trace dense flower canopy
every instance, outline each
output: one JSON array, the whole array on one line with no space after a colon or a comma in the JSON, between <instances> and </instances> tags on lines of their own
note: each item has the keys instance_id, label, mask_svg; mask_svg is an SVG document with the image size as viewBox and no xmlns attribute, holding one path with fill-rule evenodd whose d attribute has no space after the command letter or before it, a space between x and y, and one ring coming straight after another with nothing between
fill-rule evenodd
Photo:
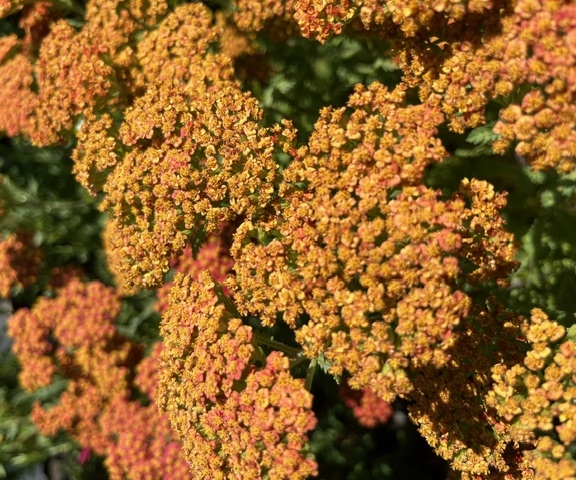
<instances>
[{"instance_id":1,"label":"dense flower canopy","mask_svg":"<svg viewBox=\"0 0 576 480\"><path fill-rule=\"evenodd\" d=\"M209 274L204 273L198 281L179 273L171 289L168 309L165 313L162 328L165 347L161 355L161 372L159 389L160 405L170 416L172 425L182 440L186 457L197 478L241 478L256 479L264 477L290 479L305 478L316 471L316 464L305 452L306 433L316 425L311 409L312 396L303 387L303 382L290 375L288 358L279 352L273 352L266 356L254 346L252 329L241 322L221 301ZM257 368L253 363L256 355L263 356L264 367Z\"/></svg>"},{"instance_id":2,"label":"dense flower canopy","mask_svg":"<svg viewBox=\"0 0 576 480\"><path fill-rule=\"evenodd\" d=\"M278 479L331 478L344 464L356 473L406 476L392 467L398 456L379 451L380 466L370 466L369 444L409 449L408 434L387 442L401 428L412 428L454 478L502 480L576 478L574 275L576 271L576 5L570 0L236 0L191 2L159 0L0 1L0 293L15 308L7 326L30 419L44 436L62 438L96 454L112 479ZM20 398L0 388L0 430L4 403ZM387 424L405 415L412 427Z\"/></svg>"}]
</instances>

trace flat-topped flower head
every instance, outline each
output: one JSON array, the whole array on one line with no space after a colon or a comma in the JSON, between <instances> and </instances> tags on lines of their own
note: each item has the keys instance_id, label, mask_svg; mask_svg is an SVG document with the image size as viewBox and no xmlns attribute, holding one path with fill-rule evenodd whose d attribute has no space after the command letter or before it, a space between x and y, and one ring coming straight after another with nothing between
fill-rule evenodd
<instances>
[{"instance_id":1,"label":"flat-topped flower head","mask_svg":"<svg viewBox=\"0 0 576 480\"><path fill-rule=\"evenodd\" d=\"M573 338L573 334L567 333L564 327L552 320L540 309L533 309L530 320L524 322L522 330L530 347L521 361L513 365L497 364L492 368L493 387L486 395L486 401L501 417L503 425L513 441L531 445L523 454L526 461L534 471L537 478L547 479L568 478L576 476L576 459L572 450L572 446L576 440L576 373L576 343Z\"/></svg>"},{"instance_id":2,"label":"flat-topped flower head","mask_svg":"<svg viewBox=\"0 0 576 480\"><path fill-rule=\"evenodd\" d=\"M260 478L303 479L316 472L316 465L306 449L307 432L315 427L315 419L311 411L312 397L304 388L303 380L295 379L290 375L288 358L278 351L265 355L252 344L253 332L227 305L207 272L197 282L188 276L177 275L170 294L170 305L163 317L162 330L164 348L161 354L160 377L157 400L162 410L169 414L172 426L183 442L185 455L196 478L209 479L244 478L256 480ZM259 367L255 363L255 358L261 358Z\"/></svg>"},{"instance_id":3,"label":"flat-topped flower head","mask_svg":"<svg viewBox=\"0 0 576 480\"><path fill-rule=\"evenodd\" d=\"M302 34L307 37L313 37L322 43L331 36L341 34L345 26L358 18L364 29L382 32L386 30L395 30L396 34L405 37L416 37L436 34L447 26L471 17L477 20L479 16L498 9L503 2L487 0L352 0L298 0L295 4L294 18L298 21Z\"/></svg>"},{"instance_id":4,"label":"flat-topped flower head","mask_svg":"<svg viewBox=\"0 0 576 480\"><path fill-rule=\"evenodd\" d=\"M183 250L189 240L197 235L218 232L222 224L240 217L255 218L264 211L277 194L279 171L275 156L282 149L283 141L276 132L277 126L269 130L258 125L262 113L255 98L230 85L191 98L177 85L166 83L153 86L125 112L125 119L120 129L120 141L126 153L110 172L103 188L106 195L100 208L109 212L110 249L120 250L118 269L123 271L127 285L148 287L160 285L172 258ZM285 133L291 134L291 128L284 128ZM95 151L102 151L99 145Z\"/></svg>"},{"instance_id":5,"label":"flat-topped flower head","mask_svg":"<svg viewBox=\"0 0 576 480\"><path fill-rule=\"evenodd\" d=\"M489 184L473 180L463 182L461 195L446 201L439 193L421 185L425 167L442 160L445 150L435 134L443 115L429 105L403 106L404 87L391 91L376 83L368 89L359 86L350 101L351 110L324 109L307 146L299 149L292 163L285 171L280 193L285 198L276 215L258 222L246 222L239 227L232 248L235 275L228 284L242 314L258 316L265 325L274 325L278 315L294 330L307 358L326 357L333 375L348 371L352 388L369 388L388 402L412 389L406 370L411 362L441 367L448 359L461 322L468 314L472 301L459 287L464 283L504 281L515 264L513 238L504 229L498 210L505 204L505 196L495 193Z\"/></svg>"},{"instance_id":6,"label":"flat-topped flower head","mask_svg":"<svg viewBox=\"0 0 576 480\"><path fill-rule=\"evenodd\" d=\"M136 46L135 51L136 62L132 72L135 87L143 90L151 83L161 82L181 83L185 91L192 95L196 95L208 89L216 89L227 83L232 83L233 71L231 60L217 51L217 44L222 33L221 27L216 22L210 9L202 3L189 3L177 7L171 12L154 28L145 33Z\"/></svg>"}]
</instances>

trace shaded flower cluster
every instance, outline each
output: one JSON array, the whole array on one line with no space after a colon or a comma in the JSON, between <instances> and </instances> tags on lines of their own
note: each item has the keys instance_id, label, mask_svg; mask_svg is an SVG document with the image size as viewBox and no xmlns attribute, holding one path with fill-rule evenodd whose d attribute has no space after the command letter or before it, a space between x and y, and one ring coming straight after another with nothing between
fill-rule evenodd
<instances>
[{"instance_id":1,"label":"shaded flower cluster","mask_svg":"<svg viewBox=\"0 0 576 480\"><path fill-rule=\"evenodd\" d=\"M36 282L42 263L42 250L33 245L33 232L27 231L22 231L9 235L0 241L0 297L5 299L9 297L14 288L21 288L29 286Z\"/></svg>"},{"instance_id":2,"label":"shaded flower cluster","mask_svg":"<svg viewBox=\"0 0 576 480\"><path fill-rule=\"evenodd\" d=\"M538 479L573 478L576 471L576 459L573 452L573 446L576 439L576 343L573 338L573 328L567 333L564 327L549 319L542 310L533 309L530 321L525 321L521 329L530 347L522 361L513 365L497 364L492 369L493 388L487 394L486 401L498 414L512 440L519 443L533 445L533 449L522 452Z\"/></svg>"},{"instance_id":3,"label":"shaded flower cluster","mask_svg":"<svg viewBox=\"0 0 576 480\"><path fill-rule=\"evenodd\" d=\"M158 397L161 409L169 413L172 426L182 440L186 457L197 478L208 479L242 478L251 479L270 478L303 479L316 472L316 464L306 451L307 432L315 426L315 419L311 411L312 397L304 388L303 381L292 378L289 369L289 359L279 352L272 352L266 356L254 343L254 331L224 304L228 302L206 271L198 281L180 274L175 279L170 295L170 305L163 317L161 331L164 336ZM258 359L261 366L255 366Z\"/></svg>"},{"instance_id":4,"label":"shaded flower cluster","mask_svg":"<svg viewBox=\"0 0 576 480\"><path fill-rule=\"evenodd\" d=\"M439 456L449 461L453 471L458 473L454 478L489 479L533 479L531 469L522 461L521 448L507 434L501 418L483 400L492 387L490 370L495 364L512 365L521 359L524 353L523 343L518 342L522 318L507 310L490 298L486 305L475 305L462 327L460 334L452 349L450 358L442 369L427 367L415 371L412 377L414 389L409 396L409 414L423 436Z\"/></svg>"},{"instance_id":5,"label":"shaded flower cluster","mask_svg":"<svg viewBox=\"0 0 576 480\"><path fill-rule=\"evenodd\" d=\"M135 367L142 357L142 347L124 338L117 330L114 324L121 306L119 297L113 290L97 282L85 284L74 278L58 290L57 298L40 298L31 310L19 309L9 321L8 333L15 339L13 349L21 363L20 382L25 389L33 391L56 382L66 381L65 389L54 404L35 403L31 415L32 420L44 435L53 436L62 430L67 432L85 448L105 457L105 463L111 479L178 479L187 477L188 466L183 457L180 445L173 437L167 417L160 415L154 403L147 406L131 399L135 385L152 396L157 380L156 356L139 364L134 386Z\"/></svg>"},{"instance_id":6,"label":"shaded flower cluster","mask_svg":"<svg viewBox=\"0 0 576 480\"><path fill-rule=\"evenodd\" d=\"M387 402L413 389L406 370L412 364L444 365L457 337L457 327L468 314L472 301L458 286L464 282L473 283L504 279L515 265L513 237L505 231L498 211L506 202L487 182L463 181L461 197L443 201L439 193L420 185L425 167L441 160L444 150L435 133L441 114L425 105L403 106L403 89L390 92L376 83L368 89L358 87L350 102L353 111L325 109L307 146L299 150L293 163L284 172L285 182L281 190L286 202L277 215L259 223L246 222L238 228L232 250L236 275L227 282L242 314L258 316L264 325L273 325L280 311L284 321L296 331L296 339L309 359L325 356L333 375L350 374L349 384L354 389L370 388Z\"/></svg>"},{"instance_id":7,"label":"shaded flower cluster","mask_svg":"<svg viewBox=\"0 0 576 480\"><path fill-rule=\"evenodd\" d=\"M392 404L383 400L371 390L367 388L360 390L352 390L347 383L343 382L340 388L340 394L346 406L351 409L355 417L360 425L367 428L373 428L379 425L388 423L394 412Z\"/></svg>"}]
</instances>

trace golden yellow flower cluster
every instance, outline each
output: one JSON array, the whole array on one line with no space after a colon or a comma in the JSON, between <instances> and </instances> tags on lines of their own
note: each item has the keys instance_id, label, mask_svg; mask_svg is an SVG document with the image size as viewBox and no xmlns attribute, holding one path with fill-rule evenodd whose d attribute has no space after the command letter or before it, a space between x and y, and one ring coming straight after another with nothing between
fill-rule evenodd
<instances>
[{"instance_id":1,"label":"golden yellow flower cluster","mask_svg":"<svg viewBox=\"0 0 576 480\"><path fill-rule=\"evenodd\" d=\"M229 58L219 53L213 53L214 47L223 33L209 9L202 3L180 5L152 30L146 33L136 46L135 56L137 61L132 71L135 87L144 91L149 84L168 82L177 84L182 83L186 92L194 96L214 86L218 88L226 82L230 82L233 75L232 65Z\"/></svg>"},{"instance_id":2,"label":"golden yellow flower cluster","mask_svg":"<svg viewBox=\"0 0 576 480\"><path fill-rule=\"evenodd\" d=\"M252 36L263 30L278 42L294 35L299 30L294 18L294 8L295 0L266 0L262 1L258 0L237 0L235 3L235 9L231 19L234 24L240 31Z\"/></svg>"},{"instance_id":3,"label":"golden yellow flower cluster","mask_svg":"<svg viewBox=\"0 0 576 480\"><path fill-rule=\"evenodd\" d=\"M310 360L323 355L329 362L332 375L348 372L353 389L369 388L388 402L413 389L406 371L411 364L443 366L457 337L457 326L468 314L472 300L458 287L464 280L471 283L505 279L515 265L513 237L505 231L498 211L506 202L487 182L464 181L461 197L443 201L439 193L420 185L426 166L441 160L444 150L434 133L443 115L426 105L403 106L403 87L391 92L378 83L367 89L358 87L349 104L352 109L324 109L307 146L300 149L285 173L280 193L285 199L277 214L260 222L246 222L239 227L232 248L236 275L227 282L242 315L256 315L264 325L274 325L278 311L286 323L296 331L296 339ZM459 264L468 262L466 270Z\"/></svg>"},{"instance_id":4,"label":"golden yellow flower cluster","mask_svg":"<svg viewBox=\"0 0 576 480\"><path fill-rule=\"evenodd\" d=\"M551 321L543 311L534 308L529 322L525 321L521 329L530 347L522 361L513 365L497 364L492 369L493 387L486 397L487 404L496 411L513 441L523 444L531 444L535 448L522 452L525 458L534 471L537 479L563 479L574 478L576 470L576 460L573 450L576 434L576 343L574 339L573 327L569 333L555 321Z\"/></svg>"},{"instance_id":5,"label":"golden yellow flower cluster","mask_svg":"<svg viewBox=\"0 0 576 480\"><path fill-rule=\"evenodd\" d=\"M118 267L123 273L127 287L160 285L173 256L182 251L191 236L200 229L216 233L222 224L241 216L250 218L259 214L274 199L278 182L278 168L274 155L283 145L282 135L296 135L288 128L276 134L276 129L260 128L257 123L262 113L253 97L232 86L225 86L191 99L177 86L165 83L151 88L126 111L116 147L112 148L112 138L105 133L109 123L99 122L94 146L89 135L84 144L84 151L92 154L80 159L86 164L76 169L86 172L114 164L119 157L114 152L123 148L126 152L119 163L112 167L103 188L106 195L100 207L110 212L109 235L110 249L119 251L122 260ZM109 153L103 161L97 153L108 149Z\"/></svg>"},{"instance_id":6,"label":"golden yellow flower cluster","mask_svg":"<svg viewBox=\"0 0 576 480\"><path fill-rule=\"evenodd\" d=\"M394 25L398 25L401 36L414 37L421 33L425 35L431 31L439 30L467 17L476 20L475 16L491 11L498 11L503 2L490 0L329 0L300 0L296 2L294 16L297 21L304 36L309 37L314 36L318 41L322 42L332 35L337 35L341 33L344 26L359 17L366 31L375 28L380 30L384 28L389 29Z\"/></svg>"},{"instance_id":7,"label":"golden yellow flower cluster","mask_svg":"<svg viewBox=\"0 0 576 480\"><path fill-rule=\"evenodd\" d=\"M315 427L315 419L311 411L312 395L304 389L303 381L292 378L289 369L289 359L279 352L273 352L267 355L254 343L253 332L231 309L232 305L217 288L206 271L198 281L181 274L177 275L170 293L169 308L164 314L161 328L164 346L161 357L158 397L160 408L169 414L172 426L182 440L186 457L196 478L221 480L231 478L254 480L262 478L291 479L303 479L316 472L316 464L306 451L307 432ZM261 366L256 366L257 359Z\"/></svg>"}]
</instances>

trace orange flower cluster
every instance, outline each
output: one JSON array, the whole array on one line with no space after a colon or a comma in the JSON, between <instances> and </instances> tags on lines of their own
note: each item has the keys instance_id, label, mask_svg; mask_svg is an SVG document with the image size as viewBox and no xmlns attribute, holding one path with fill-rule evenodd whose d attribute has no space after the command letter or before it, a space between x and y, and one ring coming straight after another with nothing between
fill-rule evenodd
<instances>
[{"instance_id":1,"label":"orange flower cluster","mask_svg":"<svg viewBox=\"0 0 576 480\"><path fill-rule=\"evenodd\" d=\"M152 30L146 33L136 46L135 54L137 61L132 71L135 86L143 91L151 84L168 82L185 85L184 90L189 94L194 96L214 86L219 87L232 79L233 71L230 59L219 53L212 53L223 31L215 21L209 9L202 3L180 5Z\"/></svg>"},{"instance_id":2,"label":"orange flower cluster","mask_svg":"<svg viewBox=\"0 0 576 480\"><path fill-rule=\"evenodd\" d=\"M33 66L22 49L22 43L14 34L0 38L0 99L0 130L10 136L14 136L22 132L30 131L30 116L36 105L36 95L30 90L34 81L33 74Z\"/></svg>"},{"instance_id":3,"label":"orange flower cluster","mask_svg":"<svg viewBox=\"0 0 576 480\"><path fill-rule=\"evenodd\" d=\"M34 110L34 125L30 137L37 146L45 146L64 142L72 136L75 123L81 115L90 117L96 111L103 107L108 103L117 101L114 93L115 71L102 57L109 51L105 45L94 43L87 31L77 32L64 19L52 25L50 32L42 42L38 59L34 69L38 91L37 106Z\"/></svg>"},{"instance_id":4,"label":"orange flower cluster","mask_svg":"<svg viewBox=\"0 0 576 480\"><path fill-rule=\"evenodd\" d=\"M42 263L42 251L33 245L33 232L27 231L22 231L9 235L0 241L0 271L2 272L0 278L0 298L8 298L14 288L21 288L29 286L36 282Z\"/></svg>"},{"instance_id":5,"label":"orange flower cluster","mask_svg":"<svg viewBox=\"0 0 576 480\"><path fill-rule=\"evenodd\" d=\"M433 368L429 366L419 369L413 377L414 390L408 396L410 417L418 427L421 434L440 456L449 461L453 470L459 473L453 478L480 479L532 479L530 468L523 463L519 446L506 435L502 421L497 414L486 405L484 398L491 389L490 368L499 362L510 366L521 359L523 354L523 345L519 342L521 318L508 311L490 299L486 306L475 305L463 325L459 336L450 352L450 358L442 369Z\"/></svg>"},{"instance_id":6,"label":"orange flower cluster","mask_svg":"<svg viewBox=\"0 0 576 480\"><path fill-rule=\"evenodd\" d=\"M197 282L190 277L178 274L171 291L169 308L164 315L161 330L164 340L164 349L161 354L160 378L158 396L160 408L169 414L172 426L182 440L186 457L197 478L206 479L242 478L252 480L263 478L290 479L303 479L316 472L316 465L306 450L307 432L315 426L315 419L311 411L312 397L304 388L303 381L294 379L289 372L289 359L279 352L273 352L266 356L260 348L254 345L253 331L226 305L232 306L218 289L206 271ZM257 368L256 359L262 366Z\"/></svg>"},{"instance_id":7,"label":"orange flower cluster","mask_svg":"<svg viewBox=\"0 0 576 480\"><path fill-rule=\"evenodd\" d=\"M518 101L514 102L500 113L500 120L493 130L502 136L494 145L496 152L502 152L513 142L517 142L514 150L536 169L556 168L565 173L574 170L576 151L576 80L574 72L576 65L576 6L571 2L549 2L536 9L534 2L520 2L517 8L519 14L510 34L517 36L514 47L516 69L523 71L520 79L511 77L510 81L517 85L523 80L535 86Z\"/></svg>"},{"instance_id":8,"label":"orange flower cluster","mask_svg":"<svg viewBox=\"0 0 576 480\"><path fill-rule=\"evenodd\" d=\"M574 78L575 53L573 37L575 10L572 2L550 1L516 0L499 15L487 14L482 18L483 34L479 42L477 31L464 22L452 25L440 36L431 37L428 41L415 40L409 44L398 43L396 47L397 57L411 85L420 86L420 98L438 101L447 116L451 128L457 132L484 124L486 104L492 99L505 105L494 131L502 136L494 144L494 151L502 154L512 142L516 142L515 151L537 169L557 168L561 172L574 170Z\"/></svg>"},{"instance_id":9,"label":"orange flower cluster","mask_svg":"<svg viewBox=\"0 0 576 480\"><path fill-rule=\"evenodd\" d=\"M0 0L0 18L3 18L13 13L22 8L25 4L25 0Z\"/></svg>"},{"instance_id":10,"label":"orange flower cluster","mask_svg":"<svg viewBox=\"0 0 576 480\"><path fill-rule=\"evenodd\" d=\"M21 363L20 382L25 389L33 391L62 379L67 380L66 388L55 405L47 406L36 403L33 408L31 419L45 435L52 436L64 429L83 446L103 455L111 480L130 479L187 478L188 466L183 458L180 445L173 437L167 417L159 414L155 405L143 406L137 401L131 401L134 366L141 359L142 349L119 334L114 324L121 307L119 296L111 289L97 282L84 284L73 278L68 284L59 290L56 298L41 298L31 310L19 309L9 321L8 332L14 339L13 349ZM152 393L157 379L155 359L140 363L136 384L146 393Z\"/></svg>"},{"instance_id":11,"label":"orange flower cluster","mask_svg":"<svg viewBox=\"0 0 576 480\"><path fill-rule=\"evenodd\" d=\"M282 18L287 22L292 17L294 8L294 0L283 1L275 0L266 0L262 1L248 0L237 0L233 17L235 25L242 31L249 32L258 32L264 29L268 22Z\"/></svg>"},{"instance_id":12,"label":"orange flower cluster","mask_svg":"<svg viewBox=\"0 0 576 480\"><path fill-rule=\"evenodd\" d=\"M107 194L100 207L110 212L108 241L111 249L119 251L122 259L117 267L124 275L127 287L160 285L174 255L182 251L190 238L198 231L217 232L221 224L239 217L254 217L264 210L276 194L279 175L275 155L283 146L283 135L291 137L296 134L289 127L260 128L257 123L262 113L255 99L231 86L224 86L213 92L207 92L191 99L177 86L166 83L150 88L126 113L116 148L110 149L105 161L96 154L111 147L112 138L103 133L111 122L100 121L94 146L89 134L83 145L84 151L96 153L84 158L85 166L76 169L89 172L95 164L110 165L118 158L114 153L118 148L127 151L110 172L102 190Z\"/></svg>"},{"instance_id":13,"label":"orange flower cluster","mask_svg":"<svg viewBox=\"0 0 576 480\"><path fill-rule=\"evenodd\" d=\"M351 409L359 424L367 428L373 428L381 424L386 424L392 416L394 411L392 405L388 402L384 401L371 390L367 388L360 390L352 390L347 383L343 382L340 388L340 394L346 406Z\"/></svg>"},{"instance_id":14,"label":"orange flower cluster","mask_svg":"<svg viewBox=\"0 0 576 480\"><path fill-rule=\"evenodd\" d=\"M358 87L350 102L351 111L326 109L315 128L308 147L300 149L293 163L284 172L285 182L281 188L285 203L276 216L262 222L246 222L239 227L232 248L236 275L227 282L242 315L255 315L266 325L274 325L278 311L289 326L296 330L296 339L310 360L322 355L329 361L332 375L350 374L349 384L356 389L369 388L388 402L413 390L406 369L412 364L444 365L457 337L455 330L469 312L471 300L459 287L462 283L504 279L515 265L512 236L504 230L498 211L506 200L484 181L463 182L463 197L445 201L436 192L420 185L425 167L440 160L445 151L434 134L442 115L425 105L402 107L403 89L390 92L377 83L366 89Z\"/></svg>"},{"instance_id":15,"label":"orange flower cluster","mask_svg":"<svg viewBox=\"0 0 576 480\"><path fill-rule=\"evenodd\" d=\"M556 322L549 320L545 313L538 309L534 309L529 322L525 320L522 330L530 346L522 361L513 365L497 364L492 369L493 387L486 397L487 404L495 409L512 440L519 443L534 445L534 449L524 451L523 455L538 479L574 478L576 470L576 459L573 448L576 437L576 347L573 328L566 335L566 330Z\"/></svg>"},{"instance_id":16,"label":"orange flower cluster","mask_svg":"<svg viewBox=\"0 0 576 480\"><path fill-rule=\"evenodd\" d=\"M233 266L233 261L230 256L228 246L226 245L222 234L220 235L211 235L202 246L199 250L195 259L190 246L186 247L182 254L171 262L171 268L177 273L181 273L189 276L194 279L198 279L206 269L217 283L224 283ZM172 281L162 286L157 292L157 301L154 308L162 315L168 307L168 299L172 285ZM224 289L224 293L228 293L227 289Z\"/></svg>"},{"instance_id":17,"label":"orange flower cluster","mask_svg":"<svg viewBox=\"0 0 576 480\"><path fill-rule=\"evenodd\" d=\"M431 1L346 1L322 2L303 0L296 5L296 17L304 34L323 41L332 34L340 33L343 25L359 17L366 28L377 27L379 32L392 40L393 50L409 84L420 88L420 99L437 103L445 114L452 130L460 132L485 124L485 109L491 99L505 105L494 131L502 136L493 144L496 153L503 153L514 141L516 152L537 169L557 168L561 172L573 171L576 139L574 84L576 9L571 1L551 1L515 0L511 2L480 0L465 2ZM480 36L474 26L479 24L483 26ZM522 86L532 84L531 90Z\"/></svg>"},{"instance_id":18,"label":"orange flower cluster","mask_svg":"<svg viewBox=\"0 0 576 480\"><path fill-rule=\"evenodd\" d=\"M482 14L488 11L498 11L502 2L489 0L351 0L300 0L296 3L294 16L298 23L303 35L307 37L315 36L318 41L323 42L332 35L337 35L341 33L344 26L358 17L367 31L375 27L380 30L384 28L390 29L393 25L398 25L402 36L411 37L437 29L477 14Z\"/></svg>"}]
</instances>

